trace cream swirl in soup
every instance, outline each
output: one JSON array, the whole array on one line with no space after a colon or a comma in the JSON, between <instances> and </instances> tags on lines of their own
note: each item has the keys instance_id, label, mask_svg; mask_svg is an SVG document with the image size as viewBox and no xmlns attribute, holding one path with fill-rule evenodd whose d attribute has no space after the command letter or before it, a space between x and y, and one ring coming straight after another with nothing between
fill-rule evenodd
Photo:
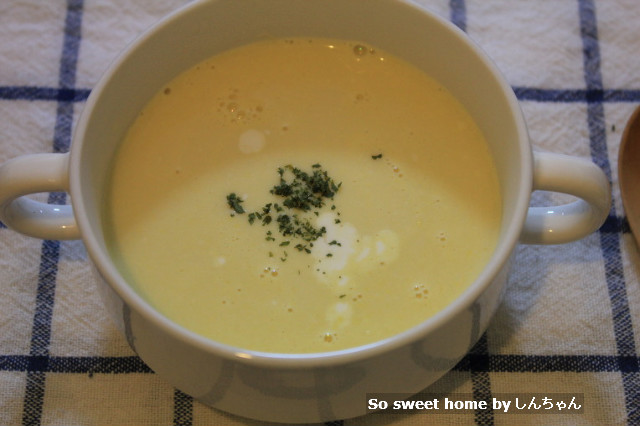
<instances>
[{"instance_id":1,"label":"cream swirl in soup","mask_svg":"<svg viewBox=\"0 0 640 426\"><path fill-rule=\"evenodd\" d=\"M338 350L375 342L411 328L443 309L472 283L491 256L497 241L501 218L500 188L488 145L475 123L459 102L435 80L407 62L374 47L351 41L295 38L260 41L219 54L182 73L160 90L132 125L116 155L105 210L110 251L125 278L149 303L176 323L213 340L250 350L286 353L305 353Z\"/></svg>"}]
</instances>

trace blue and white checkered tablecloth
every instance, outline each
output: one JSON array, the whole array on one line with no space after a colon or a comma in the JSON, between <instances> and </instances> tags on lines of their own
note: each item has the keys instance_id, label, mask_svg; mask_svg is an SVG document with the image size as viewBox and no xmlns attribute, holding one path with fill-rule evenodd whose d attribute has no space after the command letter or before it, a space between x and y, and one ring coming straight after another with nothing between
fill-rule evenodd
<instances>
[{"instance_id":1,"label":"blue and white checkered tablecloth","mask_svg":"<svg viewBox=\"0 0 640 426\"><path fill-rule=\"evenodd\" d=\"M441 395L468 394L479 400L506 394L563 394L583 396L582 410L548 414L543 411L513 415L491 407L454 414L439 412L379 414L330 423L334 425L640 425L640 252L629 231L617 184L617 154L624 123L640 100L640 1L632 0L418 0L463 29L494 59L519 97L535 148L590 158L603 168L612 182L614 201L610 216L600 231L581 241L561 246L519 246L506 297L488 331L457 367L427 391ZM110 321L95 292L85 250L79 241L43 241L22 236L0 225L0 425L240 425L256 423L207 408L166 384L135 356ZM0 162L21 154L69 150L72 128L92 87L115 55L149 25L186 2L177 0L0 0ZM65 194L38 194L41 200L65 202ZM534 195L535 202L553 202L555 198L545 193Z\"/></svg>"}]
</instances>

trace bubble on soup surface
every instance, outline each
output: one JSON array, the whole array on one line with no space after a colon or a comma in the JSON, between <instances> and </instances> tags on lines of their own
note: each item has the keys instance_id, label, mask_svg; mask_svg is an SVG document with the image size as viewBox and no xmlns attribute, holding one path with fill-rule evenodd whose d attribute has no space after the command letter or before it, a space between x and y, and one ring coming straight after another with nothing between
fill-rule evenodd
<instances>
[{"instance_id":1,"label":"bubble on soup surface","mask_svg":"<svg viewBox=\"0 0 640 426\"><path fill-rule=\"evenodd\" d=\"M359 44L358 44L354 46L353 51L356 56L363 56L369 53L373 54L374 50L363 45Z\"/></svg>"},{"instance_id":2,"label":"bubble on soup surface","mask_svg":"<svg viewBox=\"0 0 640 426\"><path fill-rule=\"evenodd\" d=\"M328 332L324 334L324 338L323 336L325 342L330 343L333 341L333 337L334 337L332 333Z\"/></svg>"},{"instance_id":3,"label":"bubble on soup surface","mask_svg":"<svg viewBox=\"0 0 640 426\"><path fill-rule=\"evenodd\" d=\"M424 284L418 283L413 285L413 289L415 294L415 297L419 299L426 298L427 298L428 294L428 290L425 286Z\"/></svg>"}]
</instances>

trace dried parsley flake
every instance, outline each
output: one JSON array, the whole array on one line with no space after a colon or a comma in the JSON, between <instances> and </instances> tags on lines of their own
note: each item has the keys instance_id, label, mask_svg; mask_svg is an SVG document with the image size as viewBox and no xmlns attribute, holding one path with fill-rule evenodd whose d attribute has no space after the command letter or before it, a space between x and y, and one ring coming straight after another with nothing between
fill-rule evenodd
<instances>
[{"instance_id":1,"label":"dried parsley flake","mask_svg":"<svg viewBox=\"0 0 640 426\"><path fill-rule=\"evenodd\" d=\"M308 219L308 214L319 215L319 211L325 204L327 200L332 200L341 187L341 183L336 183L322 167L319 163L312 164L310 172L291 165L280 167L276 170L280 181L271 188L269 192L280 199L279 203L267 203L260 209L248 213L247 218L250 225L258 221L264 226L275 224L281 236L288 238L280 242L280 246L285 247L289 245L292 239L299 239L306 243L299 243L294 246L298 251L310 253L313 242L326 233L326 228L322 227L318 228ZM243 200L234 193L230 193L227 197L227 203L237 214L242 214L246 211L241 204ZM276 241L272 231L267 230L266 241ZM336 210L335 205L331 205L331 210Z\"/></svg>"},{"instance_id":2,"label":"dried parsley flake","mask_svg":"<svg viewBox=\"0 0 640 426\"><path fill-rule=\"evenodd\" d=\"M230 193L227 197L227 202L230 207L237 213L242 215L245 211L241 204L243 201L242 199L238 197L235 193Z\"/></svg>"}]
</instances>

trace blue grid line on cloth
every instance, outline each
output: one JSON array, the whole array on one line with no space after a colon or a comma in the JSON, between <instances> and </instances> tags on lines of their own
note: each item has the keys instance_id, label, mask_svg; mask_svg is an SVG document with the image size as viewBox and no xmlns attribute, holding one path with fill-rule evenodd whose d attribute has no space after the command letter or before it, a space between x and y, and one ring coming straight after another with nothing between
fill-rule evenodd
<instances>
[{"instance_id":1,"label":"blue grid line on cloth","mask_svg":"<svg viewBox=\"0 0 640 426\"><path fill-rule=\"evenodd\" d=\"M11 355L7 356L0 356L0 371L27 372L31 371L45 373L71 373L91 375L96 374L121 374L144 373L154 373L138 356L121 356L117 357L99 356L90 356L80 357L66 356L62 357L43 355L39 356L25 355Z\"/></svg>"},{"instance_id":2,"label":"blue grid line on cloth","mask_svg":"<svg viewBox=\"0 0 640 426\"><path fill-rule=\"evenodd\" d=\"M26 379L26 386L22 421L24 425L40 425L46 386L46 373L38 370L49 363L49 351L56 284L57 270L60 252L60 241L45 240L42 244L41 259L30 349L30 357ZM68 0L64 29L63 45L59 69L59 87L63 89L75 87L76 68L81 37L82 7L82 0ZM53 151L59 153L68 151L70 145L73 119L73 103L59 101L57 106L53 142ZM49 196L49 203L63 205L66 201L66 194L53 191Z\"/></svg>"},{"instance_id":3,"label":"blue grid line on cloth","mask_svg":"<svg viewBox=\"0 0 640 426\"><path fill-rule=\"evenodd\" d=\"M491 379L488 371L483 367L489 358L488 342L486 333L481 336L477 344L471 349L470 354L480 356L473 362L467 363L468 371L470 371L473 396L474 400L479 401L491 401L492 397L491 388ZM450 21L460 29L466 32L467 23L466 8L466 4L465 0L449 0L450 17ZM494 424L494 414L490 404L487 408L474 410L474 417L475 423L479 426L489 426ZM484 362L478 362L481 358Z\"/></svg>"},{"instance_id":4,"label":"blue grid line on cloth","mask_svg":"<svg viewBox=\"0 0 640 426\"><path fill-rule=\"evenodd\" d=\"M20 86L4 86L0 88L0 99L7 100L53 101L60 102L84 102L89 96L90 90L86 89L75 89L71 87L59 88Z\"/></svg>"},{"instance_id":5,"label":"blue grid line on cloth","mask_svg":"<svg viewBox=\"0 0 640 426\"><path fill-rule=\"evenodd\" d=\"M628 364L621 373L627 414L628 425L640 425L640 410L637 403L640 398L640 375L638 371L638 361L631 314L629 308L625 281L622 267L621 244L620 234L614 233L601 233L600 238L601 248L605 263L605 276L611 304L614 333L618 354L634 364L635 371L626 371ZM584 76L587 90L603 91L603 84L601 69L601 62L595 5L593 0L578 0L579 15L584 58ZM611 166L608 159L604 106L601 102L587 104L587 116L592 160L603 169L611 182ZM616 216L615 204L612 203L610 215Z\"/></svg>"},{"instance_id":6,"label":"blue grid line on cloth","mask_svg":"<svg viewBox=\"0 0 640 426\"><path fill-rule=\"evenodd\" d=\"M51 323L55 291L55 280L57 272L57 264L59 257L59 241L44 241L42 245L39 275L30 351L27 366L26 388L25 392L23 414L23 425L38 425L40 422L44 400L46 374L40 370L48 364L49 347L51 330Z\"/></svg>"},{"instance_id":7,"label":"blue grid line on cloth","mask_svg":"<svg viewBox=\"0 0 640 426\"><path fill-rule=\"evenodd\" d=\"M471 371L477 379L472 378L474 394L486 398L491 392L488 374L483 377L477 374L496 372L540 372L557 371L622 372L629 425L640 424L639 412L637 408L639 367L625 291L625 282L621 272L620 233L630 232L624 217L619 219L614 209L600 232L602 250L605 261L605 270L612 307L616 341L619 352L617 356L563 356L489 355L485 334L477 346L456 367L456 371ZM0 371L26 371L33 375L29 381L26 400L33 398L41 404L45 386L44 375L48 372L118 373L152 373L137 357L50 357L48 351L52 310L55 294L55 279L59 254L59 242L45 241L42 247L37 306L34 318L34 335L29 356L0 356ZM518 99L542 102L583 102L588 104L589 135L593 159L612 177L607 158L603 102L640 102L640 90L602 89L595 9L592 0L578 0L583 41L586 90L541 89L525 87L513 87ZM74 89L76 60L82 12L82 1L69 0L59 88L25 87L0 87L0 99L50 100L59 103L54 141L54 151L61 152L67 149L70 138L70 124L74 115L68 104L85 101L89 89ZM179 391L174 392L174 424L186 425L192 423L192 399ZM450 0L451 20L463 30L466 26L465 0ZM42 406L25 408L24 424L39 424ZM492 413L476 412L477 424L493 424ZM50 202L64 202L64 195L52 195ZM330 422L337 426L343 422Z\"/></svg>"},{"instance_id":8,"label":"blue grid line on cloth","mask_svg":"<svg viewBox=\"0 0 640 426\"><path fill-rule=\"evenodd\" d=\"M549 89L521 86L511 86L518 100L548 103L635 103L640 102L640 89ZM71 88L32 87L27 86L0 86L0 100L50 101L75 103L86 101L92 89Z\"/></svg>"},{"instance_id":9,"label":"blue grid line on cloth","mask_svg":"<svg viewBox=\"0 0 640 426\"><path fill-rule=\"evenodd\" d=\"M193 423L193 398L177 389L174 392L174 411L173 426L191 426Z\"/></svg>"},{"instance_id":10,"label":"blue grid line on cloth","mask_svg":"<svg viewBox=\"0 0 640 426\"><path fill-rule=\"evenodd\" d=\"M620 102L633 103L640 102L640 90L628 89L596 89L592 88L586 89L545 89L529 87L515 86L512 88L519 100L524 101L567 103L609 103Z\"/></svg>"},{"instance_id":11,"label":"blue grid line on cloth","mask_svg":"<svg viewBox=\"0 0 640 426\"><path fill-rule=\"evenodd\" d=\"M450 17L450 21L459 28L463 31L466 31L466 7L465 0L449 0Z\"/></svg>"},{"instance_id":12,"label":"blue grid line on cloth","mask_svg":"<svg viewBox=\"0 0 640 426\"><path fill-rule=\"evenodd\" d=\"M533 372L537 373L560 372L589 373L619 372L634 373L640 372L636 356L610 355L537 355L493 354L489 355L477 354L472 351L463 358L453 369L460 372L477 371L513 373L522 373Z\"/></svg>"},{"instance_id":13,"label":"blue grid line on cloth","mask_svg":"<svg viewBox=\"0 0 640 426\"><path fill-rule=\"evenodd\" d=\"M472 350L454 367L453 371L464 372L472 371L493 373L498 372L514 373L535 372L559 372L594 373L614 372L639 373L638 356L609 355L527 355L505 354L477 354ZM122 374L145 373L153 374L152 370L137 356L82 356L78 357L68 356L5 355L0 357L0 371L17 372L35 371L49 373L104 374Z\"/></svg>"},{"instance_id":14,"label":"blue grid line on cloth","mask_svg":"<svg viewBox=\"0 0 640 426\"><path fill-rule=\"evenodd\" d=\"M473 397L475 401L486 401L490 402L492 400L491 383L491 379L486 365L490 358L487 335L485 332L471 350L470 354L479 356L476 358L472 358L473 362L468 363L468 371L470 372ZM484 409L479 408L474 410L474 417L475 421L478 426L489 426L494 424L494 415L492 405L488 404Z\"/></svg>"}]
</instances>

